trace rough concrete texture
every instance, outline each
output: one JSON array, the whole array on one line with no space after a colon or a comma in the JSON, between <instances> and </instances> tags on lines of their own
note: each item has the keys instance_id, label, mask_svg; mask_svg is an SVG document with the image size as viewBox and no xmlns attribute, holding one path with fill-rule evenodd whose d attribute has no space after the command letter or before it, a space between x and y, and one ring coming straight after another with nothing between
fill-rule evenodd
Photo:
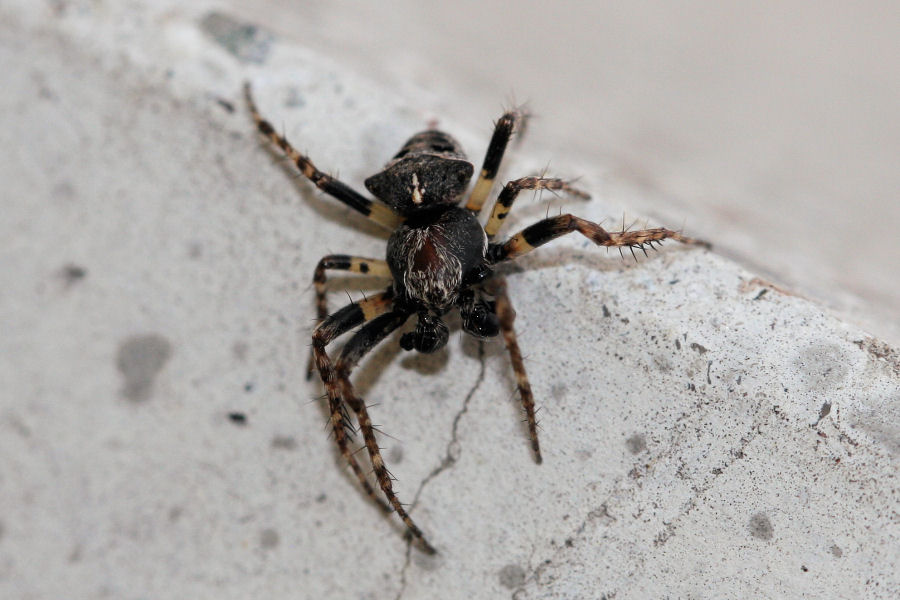
<instances>
[{"instance_id":1,"label":"rough concrete texture","mask_svg":"<svg viewBox=\"0 0 900 600\"><path fill-rule=\"evenodd\" d=\"M258 142L238 93L242 79L252 78L263 111L318 162L357 187L428 119L411 102L316 56L246 26L185 8L120 10L100 3L8 3L0 10L4 154L0 305L0 598L660 598L664 597L891 598L900 594L900 536L897 483L900 440L900 352L711 252L671 244L645 258L622 260L571 236L520 260L510 283L541 418L545 464L532 462L504 347L454 334L446 350L429 357L402 353L393 336L359 370L356 381L387 435L381 441L401 498L440 551L433 559L407 547L395 518L381 516L347 475L325 431L320 384L302 379L313 310L310 277L318 257L334 251L379 257L386 237L375 227L297 179ZM595 198L591 203L552 201L589 219L617 221L629 203L628 190L554 163L554 174L577 176ZM547 197L517 204L509 232L545 215ZM506 173L529 173L544 166L545 158L530 158L526 139ZM443 123L479 161L487 140L451 123ZM338 306L373 281L336 280L331 305Z\"/></svg>"}]
</instances>

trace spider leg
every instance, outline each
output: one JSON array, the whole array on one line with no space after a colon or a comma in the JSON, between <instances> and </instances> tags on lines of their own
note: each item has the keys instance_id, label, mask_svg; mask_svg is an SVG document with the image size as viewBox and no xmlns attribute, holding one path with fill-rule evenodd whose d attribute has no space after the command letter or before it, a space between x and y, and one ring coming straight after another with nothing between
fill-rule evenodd
<instances>
[{"instance_id":1,"label":"spider leg","mask_svg":"<svg viewBox=\"0 0 900 600\"><path fill-rule=\"evenodd\" d=\"M358 303L353 302L329 316L317 327L312 336L313 352L318 370L325 387L329 406L331 424L335 440L342 455L352 469L364 491L385 511L390 510L377 496L350 448L346 429L348 425L345 408L336 371L325 351L325 346L344 333L365 322L370 321L389 310L393 299L393 293L389 290Z\"/></svg>"},{"instance_id":2,"label":"spider leg","mask_svg":"<svg viewBox=\"0 0 900 600\"><path fill-rule=\"evenodd\" d=\"M411 313L400 311L392 311L374 318L355 334L344 347L335 367L335 371L343 399L355 413L379 484L384 494L413 537L418 541L424 551L432 555L436 551L426 540L422 532L414 522L397 497L392 488L392 478L383 460L375 435L375 430L364 401L356 395L349 376L352 369L364 355L405 322Z\"/></svg>"},{"instance_id":3,"label":"spider leg","mask_svg":"<svg viewBox=\"0 0 900 600\"><path fill-rule=\"evenodd\" d=\"M521 128L527 119L527 113L521 110L516 110L505 113L496 123L494 131L490 141L479 177L467 202L466 209L476 213L480 212L484 203L490 192L495 179L506 148L516 128Z\"/></svg>"},{"instance_id":4,"label":"spider leg","mask_svg":"<svg viewBox=\"0 0 900 600\"><path fill-rule=\"evenodd\" d=\"M363 196L347 185L318 170L309 158L295 150L285 137L278 134L270 123L261 116L253 99L249 82L244 83L244 92L246 101L253 119L260 133L276 144L288 158L293 161L302 174L324 192L381 225L392 230L403 220L384 204L375 202Z\"/></svg>"},{"instance_id":5,"label":"spider leg","mask_svg":"<svg viewBox=\"0 0 900 600\"><path fill-rule=\"evenodd\" d=\"M494 205L490 218L484 228L489 239L493 239L499 230L512 207L520 191L525 190L542 190L563 191L583 199L589 199L590 195L572 187L566 182L560 179L537 177L524 177L507 183L499 195Z\"/></svg>"},{"instance_id":6,"label":"spider leg","mask_svg":"<svg viewBox=\"0 0 900 600\"><path fill-rule=\"evenodd\" d=\"M315 270L313 280L316 293L317 320L316 325L320 324L328 316L326 293L325 287L327 282L326 270L346 271L380 277L391 278L391 273L385 260L336 254L323 257L319 262ZM306 374L307 381L311 379L315 365L313 355L311 351Z\"/></svg>"},{"instance_id":7,"label":"spider leg","mask_svg":"<svg viewBox=\"0 0 900 600\"><path fill-rule=\"evenodd\" d=\"M496 313L499 319L500 327L516 378L517 386L522 404L525 413L535 461L540 464L542 460L538 438L534 398L513 324L516 316L507 292L507 284L504 277L498 275L485 283L485 291L494 296L496 304Z\"/></svg>"},{"instance_id":8,"label":"spider leg","mask_svg":"<svg viewBox=\"0 0 900 600\"><path fill-rule=\"evenodd\" d=\"M646 244L652 245L668 238L688 244L710 247L707 242L684 236L678 232L664 228L658 228L630 231L608 232L598 224L569 214L542 220L524 229L502 244L491 244L488 249L488 256L491 263L495 263L516 258L525 254L540 246L569 233L578 232L599 246L616 247L642 248Z\"/></svg>"}]
</instances>

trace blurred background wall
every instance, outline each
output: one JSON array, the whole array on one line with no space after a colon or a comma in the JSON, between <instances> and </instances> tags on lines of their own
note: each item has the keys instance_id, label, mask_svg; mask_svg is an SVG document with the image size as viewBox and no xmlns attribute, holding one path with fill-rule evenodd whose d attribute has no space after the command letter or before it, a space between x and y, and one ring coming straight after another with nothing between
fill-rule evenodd
<instances>
[{"instance_id":1,"label":"blurred background wall","mask_svg":"<svg viewBox=\"0 0 900 600\"><path fill-rule=\"evenodd\" d=\"M434 107L434 114L483 129L486 139L502 105L527 100L536 115L527 140L529 149L552 159L553 174L576 176L579 162L609 169L609 181L626 181L645 190L650 201L633 209L656 220L714 241L717 250L806 295L822 300L882 337L900 342L900 235L900 167L900 4L886 0L852 2L787 0L737 3L716 1L554 2L457 1L444 4L394 0L371 3L282 0L230 1L231 11L412 94L425 94L421 104ZM480 161L483 148L469 148L472 158ZM602 193L603 182L591 182L591 192Z\"/></svg>"}]
</instances>

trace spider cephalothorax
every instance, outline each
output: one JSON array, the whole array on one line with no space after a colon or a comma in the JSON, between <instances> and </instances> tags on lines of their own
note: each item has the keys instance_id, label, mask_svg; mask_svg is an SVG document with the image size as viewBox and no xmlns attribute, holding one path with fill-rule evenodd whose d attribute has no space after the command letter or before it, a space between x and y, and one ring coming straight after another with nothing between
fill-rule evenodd
<instances>
[{"instance_id":1,"label":"spider cephalothorax","mask_svg":"<svg viewBox=\"0 0 900 600\"><path fill-rule=\"evenodd\" d=\"M412 136L382 171L366 179L365 186L375 196L384 202L400 215L406 217L437 208L455 205L459 197L466 189L473 174L473 166L466 158L458 142L448 134L433 129Z\"/></svg>"},{"instance_id":2,"label":"spider cephalothorax","mask_svg":"<svg viewBox=\"0 0 900 600\"><path fill-rule=\"evenodd\" d=\"M354 413L381 491L425 552L435 552L393 491L391 476L384 463L366 404L357 396L349 377L353 368L366 353L415 315L415 328L399 337L401 348L430 354L446 345L450 331L441 318L454 308L460 312L463 331L478 337L502 335L512 363L536 462L541 462L533 397L513 325L515 314L506 291L506 280L494 271L494 265L511 260L568 233L578 232L600 246L640 248L668 238L691 244L704 244L666 228L609 232L597 224L569 214L543 219L500 243L492 242L521 190L557 190L585 198L586 194L555 178L526 177L510 181L503 188L484 227L477 218L490 192L509 139L525 115L516 111L505 113L496 124L479 177L464 206L459 206L474 172L455 138L434 129L412 136L383 170L364 181L367 189L379 200L374 202L317 169L307 157L300 154L261 117L251 97L249 84L245 86L245 96L259 131L277 145L318 188L392 231L384 259L329 254L319 261L314 276L317 299L318 324L312 336L312 355L308 377L315 367L324 383L331 418L330 423L339 450L365 490L381 507L388 508L377 496L350 446L348 428L352 429L348 409ZM392 281L387 290L328 314L325 297L326 270L337 270L381 276ZM334 361L325 349L331 341L361 325Z\"/></svg>"}]
</instances>

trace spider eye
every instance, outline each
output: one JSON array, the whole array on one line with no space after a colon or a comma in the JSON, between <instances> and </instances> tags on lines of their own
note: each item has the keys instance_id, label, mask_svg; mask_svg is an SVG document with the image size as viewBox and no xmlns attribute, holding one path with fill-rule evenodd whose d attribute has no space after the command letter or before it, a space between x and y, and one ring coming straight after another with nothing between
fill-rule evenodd
<instances>
[{"instance_id":1,"label":"spider eye","mask_svg":"<svg viewBox=\"0 0 900 600\"><path fill-rule=\"evenodd\" d=\"M471 309L463 314L463 328L468 332L479 337L493 337L499 334L499 320L492 305L484 301L475 302Z\"/></svg>"}]
</instances>

